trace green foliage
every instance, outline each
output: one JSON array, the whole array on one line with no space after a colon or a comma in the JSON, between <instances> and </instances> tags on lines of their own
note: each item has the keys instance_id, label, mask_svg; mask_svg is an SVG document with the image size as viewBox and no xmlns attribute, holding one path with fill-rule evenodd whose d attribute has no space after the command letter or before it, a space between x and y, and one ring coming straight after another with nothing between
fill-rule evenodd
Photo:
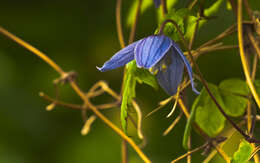
<instances>
[{"instance_id":1,"label":"green foliage","mask_svg":"<svg viewBox=\"0 0 260 163\"><path fill-rule=\"evenodd\" d=\"M236 152L235 152L233 157L231 161L231 163L249 163L248 159L250 158L251 153L253 150L252 146L246 141L244 140L240 143L239 148Z\"/></svg>"},{"instance_id":2,"label":"green foliage","mask_svg":"<svg viewBox=\"0 0 260 163\"><path fill-rule=\"evenodd\" d=\"M225 123L225 119L215 104L206 91L204 87L200 94L197 98L198 101L195 107L196 108L195 119L196 122L202 130L210 136L213 137L217 135L224 127ZM209 88L212 93L220 105L224 108L225 106L217 86L214 85L209 83Z\"/></svg>"},{"instance_id":3,"label":"green foliage","mask_svg":"<svg viewBox=\"0 0 260 163\"><path fill-rule=\"evenodd\" d=\"M168 19L172 19L173 20L177 23L179 27L183 34L184 32L185 34L185 27L184 22L186 18L192 14L187 8L183 8L176 11L174 9L169 12L164 19L161 20L161 23L166 20ZM180 40L179 34L177 30L173 24L169 23L165 25L164 32L167 36L168 36L172 38L172 39L176 41Z\"/></svg>"},{"instance_id":4,"label":"green foliage","mask_svg":"<svg viewBox=\"0 0 260 163\"><path fill-rule=\"evenodd\" d=\"M210 84L209 85L210 90L227 115L234 117L242 116L245 112L248 100L248 99L245 97L249 95L249 89L245 81L238 79L229 79L222 81L218 88L216 85ZM202 92L197 98L193 105L193 108L196 108L196 113L195 120L198 124L200 128L210 136L215 136L221 132L224 127L225 123L225 119L219 111L217 107L204 88L203 88Z\"/></svg>"},{"instance_id":5,"label":"green foliage","mask_svg":"<svg viewBox=\"0 0 260 163\"><path fill-rule=\"evenodd\" d=\"M132 73L135 68L134 61L133 61L129 63L126 68L126 74L124 80L123 94L121 108L121 124L124 131L126 132L126 126L127 126L126 122L128 107L131 103L132 98L136 97L135 96L135 91L136 81L133 73Z\"/></svg>"},{"instance_id":6,"label":"green foliage","mask_svg":"<svg viewBox=\"0 0 260 163\"><path fill-rule=\"evenodd\" d=\"M225 80L220 83L219 87L221 94L221 96L224 102L225 106L224 111L230 116L236 117L244 114L247 105L248 99L245 97L249 95L249 89L245 81L238 79L227 79L229 80Z\"/></svg>"},{"instance_id":7,"label":"green foliage","mask_svg":"<svg viewBox=\"0 0 260 163\"><path fill-rule=\"evenodd\" d=\"M154 75L152 75L149 71L145 69L141 69L136 67L135 72L134 70L134 74L136 78L136 79L140 84L144 83L151 86L152 87L157 90L159 87L159 86L156 79Z\"/></svg>"},{"instance_id":8,"label":"green foliage","mask_svg":"<svg viewBox=\"0 0 260 163\"><path fill-rule=\"evenodd\" d=\"M218 0L216 1L203 1L205 2L204 5L204 15L208 17L212 16L217 13L220 8L223 1L224 0ZM190 38L194 32L196 26L196 22L198 18L199 17L193 16L189 16L189 18L187 20L187 29L185 35L185 37ZM199 27L200 28L208 21L204 19L202 20L200 20ZM197 9L199 5L199 3L198 2L197 5Z\"/></svg>"},{"instance_id":9,"label":"green foliage","mask_svg":"<svg viewBox=\"0 0 260 163\"><path fill-rule=\"evenodd\" d=\"M123 94L121 108L121 124L124 131L126 132L126 125L127 112L130 105L131 107L131 100L135 97L136 93L135 94L136 81L140 82L138 83L143 83L147 84L156 89L158 89L158 84L155 77L148 71L144 69L141 69L137 68L136 63L137 62L133 61L129 63L128 63L126 67L126 74L124 80Z\"/></svg>"},{"instance_id":10,"label":"green foliage","mask_svg":"<svg viewBox=\"0 0 260 163\"><path fill-rule=\"evenodd\" d=\"M214 3L209 5L209 7L204 10L205 17L206 16L212 16L218 12L219 8L220 8L222 3L224 0L218 0Z\"/></svg>"},{"instance_id":11,"label":"green foliage","mask_svg":"<svg viewBox=\"0 0 260 163\"><path fill-rule=\"evenodd\" d=\"M233 78L225 80L220 83L219 88L223 91L224 91L235 94L239 95L243 95L245 96L249 95L250 91L245 81L238 79L234 79Z\"/></svg>"},{"instance_id":12,"label":"green foliage","mask_svg":"<svg viewBox=\"0 0 260 163\"><path fill-rule=\"evenodd\" d=\"M188 149L188 137L190 136L191 130L191 126L194 120L196 108L199 101L199 98L195 98L197 99L194 101L190 115L190 116L187 121L185 128L183 139L183 147L186 149Z\"/></svg>"}]
</instances>

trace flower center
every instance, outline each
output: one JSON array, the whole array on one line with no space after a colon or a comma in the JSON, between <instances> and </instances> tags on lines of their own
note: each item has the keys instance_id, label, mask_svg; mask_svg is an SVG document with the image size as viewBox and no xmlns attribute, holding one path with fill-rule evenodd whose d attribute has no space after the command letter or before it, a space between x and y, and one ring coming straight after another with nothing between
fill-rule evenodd
<instances>
[{"instance_id":1,"label":"flower center","mask_svg":"<svg viewBox=\"0 0 260 163\"><path fill-rule=\"evenodd\" d=\"M160 71L161 71L165 72L168 67L172 62L171 57L172 57L170 53L168 52L156 65L150 68L149 69L150 72L155 75Z\"/></svg>"}]
</instances>

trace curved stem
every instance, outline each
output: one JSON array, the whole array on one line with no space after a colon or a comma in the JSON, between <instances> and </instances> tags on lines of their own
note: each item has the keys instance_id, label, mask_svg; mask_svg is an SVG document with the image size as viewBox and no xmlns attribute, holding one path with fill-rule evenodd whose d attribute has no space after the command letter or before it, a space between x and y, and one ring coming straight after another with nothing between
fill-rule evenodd
<instances>
[{"instance_id":1,"label":"curved stem","mask_svg":"<svg viewBox=\"0 0 260 163\"><path fill-rule=\"evenodd\" d=\"M255 88L251 79L250 74L249 68L247 64L246 58L244 50L243 37L242 20L242 0L238 0L238 17L237 21L238 25L238 35L239 47L241 60L242 64L246 79L247 83L252 94L257 104L259 109L260 109L260 100Z\"/></svg>"},{"instance_id":2,"label":"curved stem","mask_svg":"<svg viewBox=\"0 0 260 163\"><path fill-rule=\"evenodd\" d=\"M69 82L72 88L84 102L95 114L98 117L106 124L112 129L120 136L130 144L137 153L145 162L149 163L151 162L149 159L141 150L135 143L132 139L128 137L125 133L116 126L99 111L89 100L86 96L86 94L82 91L81 90L76 83L73 80ZM33 52L33 54L37 55L38 56L44 61L48 64L61 75L66 75L66 73L53 61L43 53L29 44L17 37L12 34L1 27L0 28L0 33L4 34L6 36L20 45Z\"/></svg>"},{"instance_id":3,"label":"curved stem","mask_svg":"<svg viewBox=\"0 0 260 163\"><path fill-rule=\"evenodd\" d=\"M121 8L122 0L117 0L116 9L116 20L117 32L120 45L122 48L125 47L124 39L123 34L121 20Z\"/></svg>"},{"instance_id":4,"label":"curved stem","mask_svg":"<svg viewBox=\"0 0 260 163\"><path fill-rule=\"evenodd\" d=\"M251 30L249 28L247 31L247 34L251 43L252 44L254 49L255 49L256 55L257 53L258 58L260 58L260 49L258 45L256 40L255 39Z\"/></svg>"},{"instance_id":5,"label":"curved stem","mask_svg":"<svg viewBox=\"0 0 260 163\"><path fill-rule=\"evenodd\" d=\"M161 0L162 10L163 16L164 16L168 13L167 6L167 2L166 1L168 0Z\"/></svg>"},{"instance_id":6,"label":"curved stem","mask_svg":"<svg viewBox=\"0 0 260 163\"><path fill-rule=\"evenodd\" d=\"M0 33L1 33L10 39L14 41L20 45L33 53L43 60L48 64L56 71L63 76L66 74L61 68L59 65L58 65L47 56L45 55L40 51L32 46L28 43L22 40L16 36L12 34L0 26Z\"/></svg>"},{"instance_id":7,"label":"curved stem","mask_svg":"<svg viewBox=\"0 0 260 163\"><path fill-rule=\"evenodd\" d=\"M135 17L134 23L132 25L130 34L129 39L129 44L131 44L134 40L136 32L136 28L137 24L141 9L142 1L144 0L139 0L138 3L136 12Z\"/></svg>"}]
</instances>

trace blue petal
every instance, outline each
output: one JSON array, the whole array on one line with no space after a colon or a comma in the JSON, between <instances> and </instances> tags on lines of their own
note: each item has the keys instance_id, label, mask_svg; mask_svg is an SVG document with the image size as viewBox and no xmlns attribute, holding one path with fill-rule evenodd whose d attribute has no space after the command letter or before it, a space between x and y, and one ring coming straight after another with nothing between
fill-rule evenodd
<instances>
[{"instance_id":1,"label":"blue petal","mask_svg":"<svg viewBox=\"0 0 260 163\"><path fill-rule=\"evenodd\" d=\"M188 60L186 58L183 53L180 49L178 45L174 42L172 40L172 44L174 48L175 48L179 55L182 59L185 64L185 65L187 69L188 73L191 83L192 89L196 94L200 94L200 92L196 90L193 80L192 69L190 65Z\"/></svg>"},{"instance_id":2,"label":"blue petal","mask_svg":"<svg viewBox=\"0 0 260 163\"><path fill-rule=\"evenodd\" d=\"M153 0L156 8L158 8L160 5L161 4L161 0Z\"/></svg>"},{"instance_id":3,"label":"blue petal","mask_svg":"<svg viewBox=\"0 0 260 163\"><path fill-rule=\"evenodd\" d=\"M167 93L170 95L174 95L177 91L178 86L182 80L184 65L184 64L181 57L179 56L177 51L175 49L171 48L167 55L170 55L166 57L170 57L171 63L164 72L163 70L162 70L158 72L157 77L158 82L160 85L165 91Z\"/></svg>"},{"instance_id":4,"label":"blue petal","mask_svg":"<svg viewBox=\"0 0 260 163\"><path fill-rule=\"evenodd\" d=\"M96 68L102 72L118 68L119 67L123 66L129 62L134 59L134 51L135 47L138 42L138 41L135 42L129 45L122 49L113 56L106 62L104 64L101 68L98 67Z\"/></svg>"},{"instance_id":5,"label":"blue petal","mask_svg":"<svg viewBox=\"0 0 260 163\"><path fill-rule=\"evenodd\" d=\"M146 68L150 68L152 67L161 60L170 48L172 44L170 38L166 36L162 35L153 35L151 36L150 36L141 40L137 44L134 52L137 65L140 69L142 67Z\"/></svg>"}]
</instances>

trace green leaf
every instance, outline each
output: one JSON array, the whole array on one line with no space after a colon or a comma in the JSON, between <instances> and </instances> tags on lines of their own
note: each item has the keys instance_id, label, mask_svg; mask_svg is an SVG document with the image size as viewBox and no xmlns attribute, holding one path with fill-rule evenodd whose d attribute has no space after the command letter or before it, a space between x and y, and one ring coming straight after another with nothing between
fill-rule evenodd
<instances>
[{"instance_id":1,"label":"green leaf","mask_svg":"<svg viewBox=\"0 0 260 163\"><path fill-rule=\"evenodd\" d=\"M248 163L248 159L250 158L251 153L253 150L252 146L246 141L244 140L240 143L239 148L235 153L234 152L233 158L231 162L232 163Z\"/></svg>"},{"instance_id":2,"label":"green leaf","mask_svg":"<svg viewBox=\"0 0 260 163\"><path fill-rule=\"evenodd\" d=\"M121 108L121 124L124 131L125 132L126 132L126 128L127 124L126 123L126 119L128 115L128 113L127 113L129 105L131 105L131 101L135 96L135 91L136 81L135 77L133 73L134 69L136 69L135 61L131 61L133 62L128 63L126 69L126 74L124 80L123 94Z\"/></svg>"},{"instance_id":3,"label":"green leaf","mask_svg":"<svg viewBox=\"0 0 260 163\"><path fill-rule=\"evenodd\" d=\"M246 109L248 99L243 96L245 96L249 95L249 89L245 81L238 79L228 79L223 81L222 81L219 86L219 91L220 89L221 96L225 105L225 108L223 108L228 115L230 116L237 117L243 115Z\"/></svg>"},{"instance_id":4,"label":"green leaf","mask_svg":"<svg viewBox=\"0 0 260 163\"><path fill-rule=\"evenodd\" d=\"M232 6L230 2L228 1L226 1L226 9L228 10L232 10Z\"/></svg>"},{"instance_id":5,"label":"green leaf","mask_svg":"<svg viewBox=\"0 0 260 163\"><path fill-rule=\"evenodd\" d=\"M206 9L204 11L205 16L211 16L217 13L217 12L221 6L221 5L223 1L224 0L219 0L217 1L212 5Z\"/></svg>"},{"instance_id":6,"label":"green leaf","mask_svg":"<svg viewBox=\"0 0 260 163\"><path fill-rule=\"evenodd\" d=\"M176 11L173 9L167 14L165 18L163 18L160 20L160 24L164 22L165 20L170 19L174 20L178 25L183 34L184 32L185 34L184 23L184 19L191 15L192 14L187 8L183 8ZM173 24L169 23L167 23L164 29L164 33L168 36L172 38L172 39L176 41L180 40L179 33L178 34L177 30ZM159 30L158 28L157 31Z\"/></svg>"},{"instance_id":7,"label":"green leaf","mask_svg":"<svg viewBox=\"0 0 260 163\"><path fill-rule=\"evenodd\" d=\"M185 35L186 38L191 38L191 37L195 30L196 24L198 18L194 16L189 16L187 20L187 27ZM200 26L198 27L201 27L201 20L200 22Z\"/></svg>"},{"instance_id":8,"label":"green leaf","mask_svg":"<svg viewBox=\"0 0 260 163\"><path fill-rule=\"evenodd\" d=\"M225 108L223 108L226 114L230 116L235 117L242 116L245 112L248 100L247 98L236 95L226 92L220 92L221 94L221 96L225 105Z\"/></svg>"},{"instance_id":9,"label":"green leaf","mask_svg":"<svg viewBox=\"0 0 260 163\"><path fill-rule=\"evenodd\" d=\"M204 9L205 7L204 14L204 15L209 17L212 16L217 13L220 8L223 1L224 0L219 0L215 1L216 2L212 1L205 1L206 4L204 4ZM187 20L187 29L185 35L186 38L191 38L191 37L193 34L195 30L196 24L196 20L197 22L198 17L194 16L189 16ZM198 29L199 29L208 21L204 19L202 21L201 19L199 25ZM199 7L199 3L197 3L197 11ZM213 3L211 2L215 2Z\"/></svg>"},{"instance_id":10,"label":"green leaf","mask_svg":"<svg viewBox=\"0 0 260 163\"><path fill-rule=\"evenodd\" d=\"M232 78L234 79L229 79L225 80L220 83L219 87L221 90L229 92L235 94L242 95L246 96L249 95L250 91L245 81L238 79Z\"/></svg>"},{"instance_id":11,"label":"green leaf","mask_svg":"<svg viewBox=\"0 0 260 163\"><path fill-rule=\"evenodd\" d=\"M126 125L127 127L126 120L129 106L131 106L131 100L135 97L136 91L135 93L136 81L137 81L140 83L145 83L156 89L160 88L159 87L156 79L155 76L145 69L143 69L137 68L136 62L135 61L131 61L133 62L128 63L126 67L126 74L124 78L124 82L123 93L121 108L121 124L124 131L126 132Z\"/></svg>"},{"instance_id":12,"label":"green leaf","mask_svg":"<svg viewBox=\"0 0 260 163\"><path fill-rule=\"evenodd\" d=\"M191 111L190 116L187 121L185 128L183 139L183 147L186 149L188 149L188 138L190 135L191 130L191 126L194 120L196 108L199 101L199 98L197 97L194 102L192 106L192 110Z\"/></svg>"},{"instance_id":13,"label":"green leaf","mask_svg":"<svg viewBox=\"0 0 260 163\"><path fill-rule=\"evenodd\" d=\"M196 98L199 98L197 103L196 106L195 120L196 122L202 130L210 136L213 137L220 133L224 127L225 123L225 119L224 117L218 109L216 105L210 97L206 91L204 87L200 94L201 95ZM217 101L221 106L223 108L225 108L225 106L222 99L219 91L217 86L214 85L209 83L208 85L210 90Z\"/></svg>"},{"instance_id":14,"label":"green leaf","mask_svg":"<svg viewBox=\"0 0 260 163\"><path fill-rule=\"evenodd\" d=\"M144 69L137 68L135 72L136 79L140 84L144 83L151 86L152 87L157 90L159 87L158 83L155 76L151 74L148 70Z\"/></svg>"},{"instance_id":15,"label":"green leaf","mask_svg":"<svg viewBox=\"0 0 260 163\"><path fill-rule=\"evenodd\" d=\"M128 13L127 19L127 23L126 23L128 27L132 26L133 23L135 18L136 12L138 5L138 1L140 0L135 0L130 8L130 9ZM147 10L147 9L153 5L153 0L144 0L143 2L142 0L141 10L141 14Z\"/></svg>"}]
</instances>

